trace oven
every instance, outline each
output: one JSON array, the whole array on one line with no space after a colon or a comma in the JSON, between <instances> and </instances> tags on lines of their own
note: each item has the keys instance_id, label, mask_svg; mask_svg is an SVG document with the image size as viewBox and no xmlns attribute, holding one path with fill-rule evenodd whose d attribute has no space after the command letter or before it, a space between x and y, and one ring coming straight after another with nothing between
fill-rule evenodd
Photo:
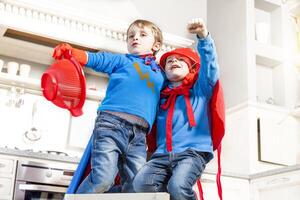
<instances>
[{"instance_id":1,"label":"oven","mask_svg":"<svg viewBox=\"0 0 300 200\"><path fill-rule=\"evenodd\" d=\"M47 199L55 200L62 200L74 173L74 169L66 169L62 163L62 165L56 164L43 163L28 161L18 161L16 180L14 195L14 200L49 200Z\"/></svg>"}]
</instances>

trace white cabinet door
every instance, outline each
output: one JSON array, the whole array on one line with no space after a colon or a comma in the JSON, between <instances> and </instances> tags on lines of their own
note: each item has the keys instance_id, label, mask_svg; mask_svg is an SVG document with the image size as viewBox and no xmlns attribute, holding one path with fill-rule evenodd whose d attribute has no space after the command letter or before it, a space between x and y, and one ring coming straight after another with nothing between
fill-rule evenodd
<instances>
[{"instance_id":1,"label":"white cabinet door","mask_svg":"<svg viewBox=\"0 0 300 200\"><path fill-rule=\"evenodd\" d=\"M277 113L272 113L266 114L268 113L261 114L259 122L260 125L258 135L259 133L259 150L260 160L272 163L276 163L286 165L293 165L297 163L297 152L298 148L297 143L297 123L294 119L290 118L284 114Z\"/></svg>"},{"instance_id":2,"label":"white cabinet door","mask_svg":"<svg viewBox=\"0 0 300 200\"><path fill-rule=\"evenodd\" d=\"M16 171L16 162L17 162L15 158L8 156L4 156L0 154L0 199L12 199L13 191L14 187L14 183Z\"/></svg>"},{"instance_id":3,"label":"white cabinet door","mask_svg":"<svg viewBox=\"0 0 300 200\"><path fill-rule=\"evenodd\" d=\"M235 178L222 176L221 179L223 194L223 200L249 200L249 181L246 179ZM204 199L215 200L219 200L218 191L216 183L216 176L214 175L207 174L203 174L201 180L203 189ZM197 194L197 192L199 191L195 190Z\"/></svg>"},{"instance_id":4,"label":"white cabinet door","mask_svg":"<svg viewBox=\"0 0 300 200\"><path fill-rule=\"evenodd\" d=\"M13 159L4 158L0 158L0 175L3 174L8 175L12 175L14 171L15 160Z\"/></svg>"},{"instance_id":5,"label":"white cabinet door","mask_svg":"<svg viewBox=\"0 0 300 200\"><path fill-rule=\"evenodd\" d=\"M299 200L300 196L300 170L297 171L289 172L281 174L269 176L262 178L256 179L251 182L251 193L253 196L253 200L281 200L285 199L290 200Z\"/></svg>"},{"instance_id":6,"label":"white cabinet door","mask_svg":"<svg viewBox=\"0 0 300 200\"><path fill-rule=\"evenodd\" d=\"M4 196L12 195L13 182L13 178L1 177L0 178L0 199L3 199L1 198L2 194Z\"/></svg>"},{"instance_id":7,"label":"white cabinet door","mask_svg":"<svg viewBox=\"0 0 300 200\"><path fill-rule=\"evenodd\" d=\"M85 148L92 133L94 128L94 125L97 114L97 110L99 103L95 101L87 100L86 101L83 108L83 110L84 114L82 116L78 117L72 117L71 120L70 126L69 139L68 146L72 148L76 147L84 149Z\"/></svg>"}]
</instances>

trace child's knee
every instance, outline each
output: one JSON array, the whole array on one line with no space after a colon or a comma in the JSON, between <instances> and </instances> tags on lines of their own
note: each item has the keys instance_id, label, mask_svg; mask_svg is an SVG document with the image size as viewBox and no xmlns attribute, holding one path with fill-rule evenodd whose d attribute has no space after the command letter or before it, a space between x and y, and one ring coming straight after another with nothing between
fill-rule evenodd
<instances>
[{"instance_id":1,"label":"child's knee","mask_svg":"<svg viewBox=\"0 0 300 200\"><path fill-rule=\"evenodd\" d=\"M95 185L95 192L98 193L102 193L107 191L111 188L112 184L111 182L109 183L110 182L105 182L105 181L101 183Z\"/></svg>"},{"instance_id":2,"label":"child's knee","mask_svg":"<svg viewBox=\"0 0 300 200\"><path fill-rule=\"evenodd\" d=\"M149 182L150 181L146 179L150 177L148 177L141 173L137 174L133 181L133 190L136 192L157 192L156 188L154 184L150 184Z\"/></svg>"},{"instance_id":3,"label":"child's knee","mask_svg":"<svg viewBox=\"0 0 300 200\"><path fill-rule=\"evenodd\" d=\"M176 199L180 199L184 197L189 193L191 193L192 189L192 185L191 187L190 184L186 183L186 182L170 180L167 186L168 193L173 197L176 197Z\"/></svg>"},{"instance_id":4,"label":"child's knee","mask_svg":"<svg viewBox=\"0 0 300 200\"><path fill-rule=\"evenodd\" d=\"M144 188L143 186L144 184L143 176L142 176L139 174L137 174L134 179L132 183L133 187L133 190L136 192L143 192Z\"/></svg>"}]
</instances>

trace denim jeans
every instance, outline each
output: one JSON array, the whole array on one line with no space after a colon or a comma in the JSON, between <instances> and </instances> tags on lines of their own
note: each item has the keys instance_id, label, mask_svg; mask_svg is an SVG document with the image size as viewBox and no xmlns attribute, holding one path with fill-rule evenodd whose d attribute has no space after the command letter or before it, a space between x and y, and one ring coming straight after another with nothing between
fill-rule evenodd
<instances>
[{"instance_id":1,"label":"denim jeans","mask_svg":"<svg viewBox=\"0 0 300 200\"><path fill-rule=\"evenodd\" d=\"M193 186L200 177L207 163L212 157L209 153L201 153L191 149L189 149L181 153L158 154L154 154L149 161L140 170L133 181L133 185L135 192L167 192L170 194L171 200L197 200L196 196L192 188Z\"/></svg>"},{"instance_id":2,"label":"denim jeans","mask_svg":"<svg viewBox=\"0 0 300 200\"><path fill-rule=\"evenodd\" d=\"M80 185L76 193L102 193L108 191L110 187L114 184L114 179L118 172L121 177L122 188L122 192L133 192L132 183L134 177L138 171L146 162L146 153L145 136L148 130L146 128L136 125L134 125L121 118L106 112L99 112L97 116L93 133L93 138L91 158L91 167L92 169L90 173Z\"/></svg>"}]
</instances>

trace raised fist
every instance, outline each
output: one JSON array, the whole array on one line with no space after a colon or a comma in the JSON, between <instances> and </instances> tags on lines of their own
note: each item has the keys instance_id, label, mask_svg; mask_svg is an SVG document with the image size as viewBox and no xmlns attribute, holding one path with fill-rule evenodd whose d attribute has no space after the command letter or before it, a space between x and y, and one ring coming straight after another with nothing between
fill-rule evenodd
<instances>
[{"instance_id":1,"label":"raised fist","mask_svg":"<svg viewBox=\"0 0 300 200\"><path fill-rule=\"evenodd\" d=\"M195 18L197 19L193 19L188 22L187 28L189 32L193 34L197 34L200 38L205 38L208 34L208 32L205 24L203 19L201 18Z\"/></svg>"}]
</instances>

